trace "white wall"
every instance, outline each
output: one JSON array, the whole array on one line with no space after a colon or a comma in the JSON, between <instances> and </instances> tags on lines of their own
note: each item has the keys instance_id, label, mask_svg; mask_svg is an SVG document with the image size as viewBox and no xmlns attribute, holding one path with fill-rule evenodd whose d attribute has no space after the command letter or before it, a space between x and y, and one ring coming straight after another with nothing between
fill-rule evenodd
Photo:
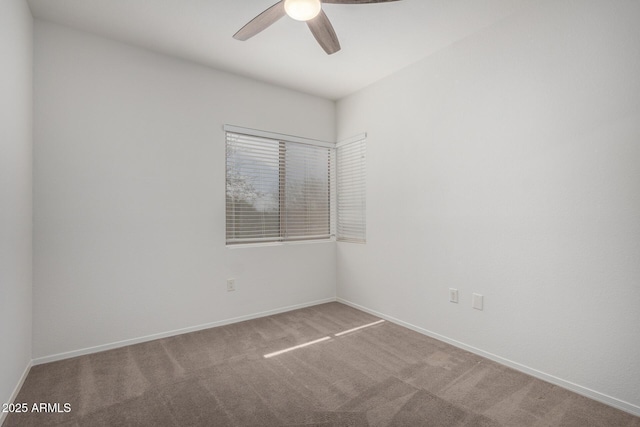
<instances>
[{"instance_id":1,"label":"white wall","mask_svg":"<svg viewBox=\"0 0 640 427\"><path fill-rule=\"evenodd\" d=\"M549 1L499 23L349 97L338 102L338 139L364 131L368 132L368 241L366 245L337 244L338 297L488 354L555 381L640 414L640 126L640 1ZM471 293L484 294L485 311L471 309ZM460 304L448 303L448 287L460 289Z\"/></svg>"},{"instance_id":2,"label":"white wall","mask_svg":"<svg viewBox=\"0 0 640 427\"><path fill-rule=\"evenodd\" d=\"M0 403L9 402L31 360L31 336L32 250L32 110L33 19L25 0L2 0L0 4L0 56L2 63L0 67L0 341Z\"/></svg>"},{"instance_id":3,"label":"white wall","mask_svg":"<svg viewBox=\"0 0 640 427\"><path fill-rule=\"evenodd\" d=\"M35 21L34 234L34 358L38 363L55 355L302 304L335 297L335 244L328 243L233 249L225 248L225 147L223 127L225 123L324 140L335 139L335 103L227 74L52 24ZM237 291L226 293L226 278L235 277Z\"/></svg>"}]
</instances>

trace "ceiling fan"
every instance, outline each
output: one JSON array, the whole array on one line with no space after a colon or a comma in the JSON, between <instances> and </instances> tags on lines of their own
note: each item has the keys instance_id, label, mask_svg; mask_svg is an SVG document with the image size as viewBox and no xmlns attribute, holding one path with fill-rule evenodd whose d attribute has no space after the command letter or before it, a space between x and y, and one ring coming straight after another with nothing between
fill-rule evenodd
<instances>
[{"instance_id":1,"label":"ceiling fan","mask_svg":"<svg viewBox=\"0 0 640 427\"><path fill-rule=\"evenodd\" d=\"M239 30L233 37L238 40L245 41L267 28L285 15L285 14L298 21L305 21L317 41L327 54L331 55L341 49L338 39L331 23L322 9L322 3L333 4L362 4L391 2L400 0L281 0L258 15Z\"/></svg>"}]
</instances>

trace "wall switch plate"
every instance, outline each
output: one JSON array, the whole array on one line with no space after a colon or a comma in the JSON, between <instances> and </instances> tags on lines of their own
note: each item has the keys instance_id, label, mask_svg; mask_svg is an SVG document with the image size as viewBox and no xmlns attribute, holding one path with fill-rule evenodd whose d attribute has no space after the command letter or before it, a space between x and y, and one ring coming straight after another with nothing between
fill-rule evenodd
<instances>
[{"instance_id":1,"label":"wall switch plate","mask_svg":"<svg viewBox=\"0 0 640 427\"><path fill-rule=\"evenodd\" d=\"M458 303L458 290L453 288L449 288L449 301L453 303Z\"/></svg>"},{"instance_id":2,"label":"wall switch plate","mask_svg":"<svg viewBox=\"0 0 640 427\"><path fill-rule=\"evenodd\" d=\"M473 308L480 310L483 310L483 295L475 293L473 295L473 300L472 304Z\"/></svg>"},{"instance_id":3,"label":"wall switch plate","mask_svg":"<svg viewBox=\"0 0 640 427\"><path fill-rule=\"evenodd\" d=\"M235 291L235 279L231 278L232 279L227 279L227 290L228 292L233 291Z\"/></svg>"}]
</instances>

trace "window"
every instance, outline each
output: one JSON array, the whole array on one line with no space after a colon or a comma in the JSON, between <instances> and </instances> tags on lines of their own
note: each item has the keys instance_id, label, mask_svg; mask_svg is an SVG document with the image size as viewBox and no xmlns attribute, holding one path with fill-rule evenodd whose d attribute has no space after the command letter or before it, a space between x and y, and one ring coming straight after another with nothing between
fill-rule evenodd
<instances>
[{"instance_id":1,"label":"window","mask_svg":"<svg viewBox=\"0 0 640 427\"><path fill-rule=\"evenodd\" d=\"M366 243L366 135L364 134L337 144L337 241Z\"/></svg>"},{"instance_id":2,"label":"window","mask_svg":"<svg viewBox=\"0 0 640 427\"><path fill-rule=\"evenodd\" d=\"M226 244L290 241L320 239L332 238L331 216L333 192L332 169L334 153L334 144L300 138L225 126L226 136Z\"/></svg>"}]
</instances>

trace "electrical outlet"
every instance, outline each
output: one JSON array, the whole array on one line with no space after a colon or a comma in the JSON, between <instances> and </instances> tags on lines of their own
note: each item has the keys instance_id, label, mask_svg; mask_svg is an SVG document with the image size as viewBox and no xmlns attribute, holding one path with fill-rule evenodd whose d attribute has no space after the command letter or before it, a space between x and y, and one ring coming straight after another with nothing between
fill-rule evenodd
<instances>
[{"instance_id":1,"label":"electrical outlet","mask_svg":"<svg viewBox=\"0 0 640 427\"><path fill-rule=\"evenodd\" d=\"M473 296L473 300L472 305L474 309L483 310L483 295L474 293Z\"/></svg>"},{"instance_id":2,"label":"electrical outlet","mask_svg":"<svg viewBox=\"0 0 640 427\"><path fill-rule=\"evenodd\" d=\"M228 292L233 291L235 291L235 279L231 278L232 279L227 279L227 290Z\"/></svg>"},{"instance_id":3,"label":"electrical outlet","mask_svg":"<svg viewBox=\"0 0 640 427\"><path fill-rule=\"evenodd\" d=\"M458 303L458 290L453 288L449 288L449 297L450 302L454 303Z\"/></svg>"}]
</instances>

